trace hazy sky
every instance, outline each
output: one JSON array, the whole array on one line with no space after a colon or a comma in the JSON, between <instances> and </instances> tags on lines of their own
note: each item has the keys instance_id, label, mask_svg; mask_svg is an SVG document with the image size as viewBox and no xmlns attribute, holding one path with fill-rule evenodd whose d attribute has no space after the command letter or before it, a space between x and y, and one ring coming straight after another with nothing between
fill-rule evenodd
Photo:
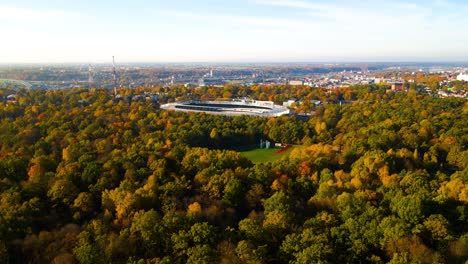
<instances>
[{"instance_id":1,"label":"hazy sky","mask_svg":"<svg viewBox=\"0 0 468 264\"><path fill-rule=\"evenodd\" d=\"M22 62L108 62L114 54L117 61L126 62L241 62L368 61L468 61L468 0L336 0L332 1L312 0L114 0L0 0L0 63Z\"/></svg>"}]
</instances>

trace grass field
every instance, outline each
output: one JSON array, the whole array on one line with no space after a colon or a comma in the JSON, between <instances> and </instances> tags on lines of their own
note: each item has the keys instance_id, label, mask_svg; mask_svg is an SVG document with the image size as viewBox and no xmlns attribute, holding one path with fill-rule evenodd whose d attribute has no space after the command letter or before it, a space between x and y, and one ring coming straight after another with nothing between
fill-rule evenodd
<instances>
[{"instance_id":1,"label":"grass field","mask_svg":"<svg viewBox=\"0 0 468 264\"><path fill-rule=\"evenodd\" d=\"M241 151L239 152L254 163L263 163L276 161L281 159L284 157L288 156L294 147L291 147L291 148L284 152L280 154L276 154L277 151L281 149L277 148L267 149L256 149L245 151Z\"/></svg>"}]
</instances>

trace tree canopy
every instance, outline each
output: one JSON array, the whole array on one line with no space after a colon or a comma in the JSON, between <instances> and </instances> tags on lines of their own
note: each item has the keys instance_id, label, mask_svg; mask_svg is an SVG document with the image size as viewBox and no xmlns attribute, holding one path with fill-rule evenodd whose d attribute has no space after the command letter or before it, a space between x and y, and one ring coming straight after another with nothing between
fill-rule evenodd
<instances>
[{"instance_id":1,"label":"tree canopy","mask_svg":"<svg viewBox=\"0 0 468 264\"><path fill-rule=\"evenodd\" d=\"M468 103L463 99L450 98L440 99L414 93L384 93L385 88L374 86L350 87L328 93L320 89L263 86L241 87L227 86L223 88L202 88L193 92L205 97L249 95L253 98L280 101L292 94L298 98L319 99L330 103L313 108L313 114L307 121L291 116L269 118L241 116L237 117L163 111L153 102L119 101L112 99L106 90L90 89L19 91L17 103L0 101L0 262L11 263L359 263L464 263L468 257ZM235 150L239 147L257 144L261 139L298 145L287 158L273 162L254 164ZM166 100L174 100L185 92L178 87L167 91ZM332 103L345 98L354 104L340 105ZM136 89L125 92L131 94L145 91Z\"/></svg>"}]
</instances>

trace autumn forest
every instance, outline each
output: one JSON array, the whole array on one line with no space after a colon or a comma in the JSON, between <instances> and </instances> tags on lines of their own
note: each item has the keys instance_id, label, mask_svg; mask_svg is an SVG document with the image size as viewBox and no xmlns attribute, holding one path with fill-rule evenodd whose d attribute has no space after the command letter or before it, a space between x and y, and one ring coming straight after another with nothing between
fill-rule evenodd
<instances>
[{"instance_id":1,"label":"autumn forest","mask_svg":"<svg viewBox=\"0 0 468 264\"><path fill-rule=\"evenodd\" d=\"M386 92L386 86L364 85L330 91L300 86L228 86L221 88L144 88L119 91L127 97L145 92L162 94L160 101L171 102L189 95L201 98L234 98L248 96L254 99L281 102L291 97L322 101L324 105L302 104L297 111L314 113L306 119L290 116L271 118L240 116L232 117L199 113L185 113L160 110L157 102L142 100L116 100L106 89L36 90L0 90L0 263L306 263L465 263L468 259L468 106L466 99L430 97L411 89L407 92ZM275 162L254 163L237 151L240 147L258 144L261 139L295 146L288 156ZM15 102L3 99L16 92ZM350 104L338 104L344 99Z\"/></svg>"}]
</instances>

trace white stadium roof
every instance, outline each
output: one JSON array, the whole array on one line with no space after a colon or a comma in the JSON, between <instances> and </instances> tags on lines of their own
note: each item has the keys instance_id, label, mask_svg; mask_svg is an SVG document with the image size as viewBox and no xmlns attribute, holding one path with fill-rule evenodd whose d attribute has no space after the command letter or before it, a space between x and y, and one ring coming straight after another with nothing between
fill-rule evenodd
<instances>
[{"instance_id":1,"label":"white stadium roof","mask_svg":"<svg viewBox=\"0 0 468 264\"><path fill-rule=\"evenodd\" d=\"M233 116L246 115L253 116L276 117L289 114L290 113L289 109L283 106L276 105L272 102L268 101L242 100L220 101L195 101L189 100L161 105L161 109L165 110L169 110L189 112L204 112L210 114Z\"/></svg>"}]
</instances>

